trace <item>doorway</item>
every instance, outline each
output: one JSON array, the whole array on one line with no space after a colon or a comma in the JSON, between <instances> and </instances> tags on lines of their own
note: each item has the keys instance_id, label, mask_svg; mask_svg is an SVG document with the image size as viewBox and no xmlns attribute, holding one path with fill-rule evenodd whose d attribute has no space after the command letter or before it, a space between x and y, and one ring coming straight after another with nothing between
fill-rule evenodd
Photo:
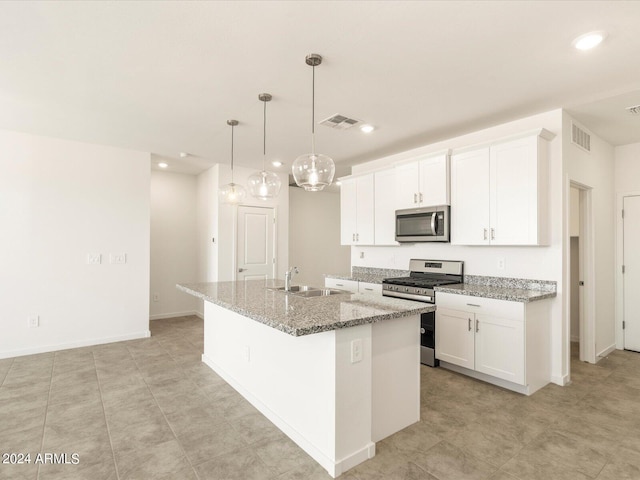
<instances>
[{"instance_id":1,"label":"doorway","mask_svg":"<svg viewBox=\"0 0 640 480\"><path fill-rule=\"evenodd\" d=\"M640 245L640 195L623 196L623 215L622 226L623 230L622 239L622 254L623 312L623 349L640 352L640 294L640 250L637 245Z\"/></svg>"},{"instance_id":2,"label":"doorway","mask_svg":"<svg viewBox=\"0 0 640 480\"><path fill-rule=\"evenodd\" d=\"M569 293L570 297L569 306L569 339L571 356L585 362L596 363L595 344L595 317L594 264L591 187L575 182L570 182L569 235L568 247L569 251Z\"/></svg>"},{"instance_id":3,"label":"doorway","mask_svg":"<svg viewBox=\"0 0 640 480\"><path fill-rule=\"evenodd\" d=\"M246 206L239 206L237 221L237 243L236 247L237 257L237 267L236 280L260 280L274 278L276 266L275 235L275 212L273 208Z\"/></svg>"}]
</instances>

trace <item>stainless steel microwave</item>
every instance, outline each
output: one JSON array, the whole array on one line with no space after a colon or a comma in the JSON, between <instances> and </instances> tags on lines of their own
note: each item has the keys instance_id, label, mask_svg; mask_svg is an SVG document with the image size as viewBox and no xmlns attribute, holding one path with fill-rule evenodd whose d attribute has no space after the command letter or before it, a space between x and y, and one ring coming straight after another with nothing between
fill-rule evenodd
<instances>
[{"instance_id":1,"label":"stainless steel microwave","mask_svg":"<svg viewBox=\"0 0 640 480\"><path fill-rule=\"evenodd\" d=\"M437 206L435 207L428 207L398 210L396 211L395 234L395 238L397 242L449 242L450 239L449 232L450 221L449 220L450 206Z\"/></svg>"}]
</instances>

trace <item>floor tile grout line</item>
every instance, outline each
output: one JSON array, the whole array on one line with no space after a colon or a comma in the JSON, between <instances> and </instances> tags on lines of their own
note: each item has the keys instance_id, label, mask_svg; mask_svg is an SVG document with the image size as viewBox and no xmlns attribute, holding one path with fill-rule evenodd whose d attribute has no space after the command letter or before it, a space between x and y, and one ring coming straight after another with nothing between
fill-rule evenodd
<instances>
[{"instance_id":1,"label":"floor tile grout line","mask_svg":"<svg viewBox=\"0 0 640 480\"><path fill-rule=\"evenodd\" d=\"M5 381L8 376L10 371L13 367L15 361L15 357L10 359L12 360L11 361L9 367L6 371L3 377L2 382L0 382L0 387L3 386Z\"/></svg>"},{"instance_id":2,"label":"floor tile grout line","mask_svg":"<svg viewBox=\"0 0 640 480\"><path fill-rule=\"evenodd\" d=\"M107 419L101 383L100 382L100 376L98 371L97 364L94 351L91 351L94 363L94 367L96 371L96 375L102 408L104 418L110 445L111 449L112 457L115 470L116 474L116 479L120 480L120 476L117 463L115 456L115 451L113 447L113 443L111 433L109 426L109 423Z\"/></svg>"},{"instance_id":3,"label":"floor tile grout line","mask_svg":"<svg viewBox=\"0 0 640 480\"><path fill-rule=\"evenodd\" d=\"M145 375L141 375L141 377L152 397L173 435L183 454L185 459L186 459L195 475L197 480L201 480L192 462L177 435L171 424L166 416L165 412L161 407L157 400L157 399L144 376ZM139 370L139 366L137 361L135 357L129 353L132 357L137 369ZM172 356L169 354L170 358Z\"/></svg>"},{"instance_id":4,"label":"floor tile grout line","mask_svg":"<svg viewBox=\"0 0 640 480\"><path fill-rule=\"evenodd\" d=\"M45 438L46 427L50 401L52 388L53 384L53 375L57 353L54 353L51 368L49 382L49 390L47 396L47 402L45 410L45 414L43 422L42 432L42 436L40 448L40 453L43 453ZM36 479L40 479L40 470L42 463L38 463L38 467L36 473Z\"/></svg>"}]
</instances>

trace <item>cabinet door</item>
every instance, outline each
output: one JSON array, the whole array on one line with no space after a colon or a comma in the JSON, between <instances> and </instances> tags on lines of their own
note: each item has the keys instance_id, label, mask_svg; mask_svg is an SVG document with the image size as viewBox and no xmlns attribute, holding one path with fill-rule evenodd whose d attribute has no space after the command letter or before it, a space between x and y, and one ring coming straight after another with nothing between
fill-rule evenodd
<instances>
[{"instance_id":1,"label":"cabinet door","mask_svg":"<svg viewBox=\"0 0 640 480\"><path fill-rule=\"evenodd\" d=\"M475 337L475 367L477 371L515 383L525 385L524 364L525 355L524 332L524 319L510 319L480 314L476 314Z\"/></svg>"},{"instance_id":2,"label":"cabinet door","mask_svg":"<svg viewBox=\"0 0 640 480\"><path fill-rule=\"evenodd\" d=\"M490 180L489 176L490 164L489 148L454 154L451 158L451 243L461 245L486 245L490 243L489 220Z\"/></svg>"},{"instance_id":3,"label":"cabinet door","mask_svg":"<svg viewBox=\"0 0 640 480\"><path fill-rule=\"evenodd\" d=\"M418 201L419 179L419 161L406 164L395 167L395 182L396 186L395 193L395 209L417 208L419 205Z\"/></svg>"},{"instance_id":4,"label":"cabinet door","mask_svg":"<svg viewBox=\"0 0 640 480\"><path fill-rule=\"evenodd\" d=\"M356 178L356 243L362 245L374 245L374 178L372 174Z\"/></svg>"},{"instance_id":5,"label":"cabinet door","mask_svg":"<svg viewBox=\"0 0 640 480\"><path fill-rule=\"evenodd\" d=\"M342 182L340 193L341 219L341 245L351 245L355 244L357 204L356 183L355 179L349 179Z\"/></svg>"},{"instance_id":6,"label":"cabinet door","mask_svg":"<svg viewBox=\"0 0 640 480\"><path fill-rule=\"evenodd\" d=\"M431 206L450 205L449 186L450 179L449 170L449 160L447 154L437 156L419 161L420 186L419 193L419 200L422 206Z\"/></svg>"},{"instance_id":7,"label":"cabinet door","mask_svg":"<svg viewBox=\"0 0 640 480\"><path fill-rule=\"evenodd\" d=\"M399 244L395 240L395 205L394 201L395 195L395 169L382 171L374 173L374 191L375 195L374 202L374 241L375 245L395 245Z\"/></svg>"},{"instance_id":8,"label":"cabinet door","mask_svg":"<svg viewBox=\"0 0 640 480\"><path fill-rule=\"evenodd\" d=\"M468 312L443 308L438 307L436 311L436 325L435 332L436 340L435 357L441 360L470 369L474 369L474 332L473 328L474 314Z\"/></svg>"},{"instance_id":9,"label":"cabinet door","mask_svg":"<svg viewBox=\"0 0 640 480\"><path fill-rule=\"evenodd\" d=\"M534 245L538 243L538 195L545 195L544 191L538 192L538 177L537 136L531 136L491 146L490 160L491 194L490 205L491 231L491 243L497 245Z\"/></svg>"}]
</instances>

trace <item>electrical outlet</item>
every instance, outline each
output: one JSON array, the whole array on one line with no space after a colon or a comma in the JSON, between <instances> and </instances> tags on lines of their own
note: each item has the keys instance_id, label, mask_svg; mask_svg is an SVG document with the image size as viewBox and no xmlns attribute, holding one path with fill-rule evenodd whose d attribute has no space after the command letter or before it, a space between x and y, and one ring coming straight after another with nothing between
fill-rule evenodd
<instances>
[{"instance_id":1,"label":"electrical outlet","mask_svg":"<svg viewBox=\"0 0 640 480\"><path fill-rule=\"evenodd\" d=\"M101 254L99 253L88 253L87 256L87 264L101 264Z\"/></svg>"},{"instance_id":2,"label":"electrical outlet","mask_svg":"<svg viewBox=\"0 0 640 480\"><path fill-rule=\"evenodd\" d=\"M504 270L505 268L505 258L503 257L499 257L501 258L498 258L497 268L500 270Z\"/></svg>"},{"instance_id":3,"label":"electrical outlet","mask_svg":"<svg viewBox=\"0 0 640 480\"><path fill-rule=\"evenodd\" d=\"M158 302L159 300L159 295L158 293L154 293L152 298L154 302Z\"/></svg>"},{"instance_id":4,"label":"electrical outlet","mask_svg":"<svg viewBox=\"0 0 640 480\"><path fill-rule=\"evenodd\" d=\"M351 341L351 363L357 363L363 360L362 344L362 339L356 339Z\"/></svg>"},{"instance_id":5,"label":"electrical outlet","mask_svg":"<svg viewBox=\"0 0 640 480\"><path fill-rule=\"evenodd\" d=\"M116 253L118 254L111 253L110 256L110 263L113 264L126 264L126 254L124 253Z\"/></svg>"},{"instance_id":6,"label":"electrical outlet","mask_svg":"<svg viewBox=\"0 0 640 480\"><path fill-rule=\"evenodd\" d=\"M365 252L361 251L360 254L360 259L364 259L365 257Z\"/></svg>"},{"instance_id":7,"label":"electrical outlet","mask_svg":"<svg viewBox=\"0 0 640 480\"><path fill-rule=\"evenodd\" d=\"M39 316L37 315L32 315L28 317L28 326L31 328L35 328L39 326Z\"/></svg>"}]
</instances>

